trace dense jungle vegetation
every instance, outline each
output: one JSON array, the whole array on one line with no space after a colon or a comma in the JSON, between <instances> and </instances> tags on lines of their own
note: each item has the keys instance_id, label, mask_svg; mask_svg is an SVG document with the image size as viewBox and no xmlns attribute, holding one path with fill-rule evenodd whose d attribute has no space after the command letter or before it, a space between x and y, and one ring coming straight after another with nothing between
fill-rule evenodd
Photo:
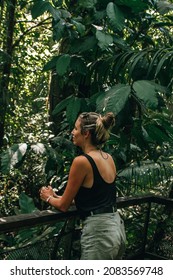
<instances>
[{"instance_id":1,"label":"dense jungle vegetation","mask_svg":"<svg viewBox=\"0 0 173 280\"><path fill-rule=\"evenodd\" d=\"M114 156L118 171L117 186L119 196L127 196L151 193L162 195L168 197L173 197L172 173L173 129L173 110L173 1L147 0L33 0L0 0L0 28L1 32L0 45L0 151L1 155L0 168L0 212L2 216L31 212L37 209L47 209L46 205L39 200L38 190L43 185L48 183L60 190L65 186L70 165L75 155L80 152L71 144L70 133L78 114L85 111L96 111L102 113L110 111L114 112L116 116L116 124L108 143L104 148Z\"/></svg>"}]
</instances>

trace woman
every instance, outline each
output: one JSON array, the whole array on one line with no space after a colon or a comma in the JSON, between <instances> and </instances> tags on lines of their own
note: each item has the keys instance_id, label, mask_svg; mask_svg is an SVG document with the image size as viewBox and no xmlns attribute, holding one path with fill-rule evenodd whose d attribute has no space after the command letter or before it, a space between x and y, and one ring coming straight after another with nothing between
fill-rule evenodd
<instances>
[{"instance_id":1,"label":"woman","mask_svg":"<svg viewBox=\"0 0 173 280\"><path fill-rule=\"evenodd\" d=\"M115 119L113 113L108 113L103 116L93 112L89 112L79 115L72 132L72 139L74 144L82 149L83 155L78 156L74 159L70 169L69 176L66 188L62 196L61 197L57 197L50 186L42 188L40 194L41 199L48 202L49 204L63 212L67 211L73 201L74 201L83 221L83 227L81 239L81 259L89 260L96 259L121 259L125 246L125 234L123 221L116 210L116 190L115 186L116 168L112 156L101 149L103 145L109 138L109 132L115 123Z\"/></svg>"}]
</instances>

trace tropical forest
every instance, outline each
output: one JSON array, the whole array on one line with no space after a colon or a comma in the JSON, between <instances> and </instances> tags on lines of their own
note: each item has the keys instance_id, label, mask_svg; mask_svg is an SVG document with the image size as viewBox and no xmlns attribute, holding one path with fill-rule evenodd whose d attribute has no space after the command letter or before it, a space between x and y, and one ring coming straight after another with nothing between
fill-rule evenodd
<instances>
[{"instance_id":1,"label":"tropical forest","mask_svg":"<svg viewBox=\"0 0 173 280\"><path fill-rule=\"evenodd\" d=\"M113 156L117 170L116 184L118 209L123 217L125 224L127 241L124 259L141 258L173 259L173 0L11 0L0 0L0 7L0 187L0 259L80 259L80 240L81 223L74 208L63 214L40 199L39 192L42 186L50 185L61 195L65 189L71 164L75 156L80 155L80 150L72 144L71 133L78 115L83 112L96 112L102 114L114 112L116 123L103 149ZM152 253L147 255L146 251Z\"/></svg>"}]
</instances>

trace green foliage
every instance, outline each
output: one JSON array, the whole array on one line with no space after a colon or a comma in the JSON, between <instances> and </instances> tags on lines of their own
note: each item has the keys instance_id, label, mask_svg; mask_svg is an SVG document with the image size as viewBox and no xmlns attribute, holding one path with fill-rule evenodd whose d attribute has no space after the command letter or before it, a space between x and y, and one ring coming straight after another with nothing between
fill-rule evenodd
<instances>
[{"instance_id":1,"label":"green foliage","mask_svg":"<svg viewBox=\"0 0 173 280\"><path fill-rule=\"evenodd\" d=\"M44 254L45 259L50 259L50 245L47 249L46 241L50 244L51 240L54 236L58 234L63 225L63 221L62 223L55 224L50 226L48 225L39 226L27 229L19 230L21 231L11 233L7 235L1 234L0 237L1 245L3 241L3 247L0 251L0 253L7 255L6 259L29 259L31 258L36 260L44 257L42 252L41 252L45 245L45 250ZM19 199L19 209L16 209L16 214L27 214L32 213L38 211L38 210L35 206L33 199L28 196L24 193L21 193ZM27 245L35 247L31 254L29 251L27 253ZM36 244L41 240L42 248ZM17 251L19 248L19 252ZM26 251L25 249L26 246Z\"/></svg>"},{"instance_id":2,"label":"green foliage","mask_svg":"<svg viewBox=\"0 0 173 280\"><path fill-rule=\"evenodd\" d=\"M22 144L15 144L2 154L2 158L1 165L2 171L4 174L8 173L11 169L19 164L23 159L26 153L27 147L28 146L24 143L20 143Z\"/></svg>"},{"instance_id":3,"label":"green foliage","mask_svg":"<svg viewBox=\"0 0 173 280\"><path fill-rule=\"evenodd\" d=\"M67 144L69 134L79 113L85 111L97 111L101 113L112 111L116 114L117 124L106 148L113 152L119 170L133 162L139 163L145 159L158 161L160 156L157 152L157 146L161 147L166 143L171 146L173 134L168 112L163 113L167 105L167 97L171 95L172 85L172 54L171 35L166 28L172 24L172 6L169 2L133 1L80 1L72 6L70 1L61 1L55 2L39 0L34 2L31 10L34 26L31 33L27 22L20 25L20 29L28 36L27 44L19 44L24 40L15 34L15 45L14 60L17 59L17 52L23 48L22 56L18 62L24 73L18 68L18 72L13 72L11 84L15 92L20 91L18 97L13 99L13 108L7 113L6 118L9 127L6 131L6 143L25 143L10 145L9 149L3 152L1 158L1 170L7 174L18 169L23 173L22 167L26 165L28 158L37 159L38 167L41 160L40 183L49 181L57 176L64 178L65 171L72 158L67 148L61 145L52 146L56 141L51 140L54 136L51 131L53 125L57 127L55 139L61 139ZM57 96L58 103L51 104L50 111L50 123L47 114L46 101L47 95L49 71L52 71L52 77L56 75L57 82L54 92L50 92L49 97L50 103L52 97ZM32 69L33 62L40 60L35 69ZM42 43L43 48L39 47L38 38ZM64 154L68 164L64 165ZM50 24L52 24L52 34L50 34ZM18 80L18 84L14 84L14 80ZM44 27L49 26L49 32ZM37 59L38 54L43 59ZM28 67L24 67L26 60ZM28 7L26 2L23 8ZM18 16L22 17L20 10ZM51 35L52 41L48 43Z\"/></svg>"},{"instance_id":4,"label":"green foliage","mask_svg":"<svg viewBox=\"0 0 173 280\"><path fill-rule=\"evenodd\" d=\"M114 1L102 0L58 1L38 0L31 3L24 1L16 1L15 12L15 20L11 30L8 21L13 8L8 0L1 9L1 16L0 26L2 30L0 56L1 60L0 69L0 107L0 123L2 127L0 131L0 144L3 137L4 141L1 157L1 167L0 203L2 215L14 214L14 207L19 207L25 211L34 211L34 204L41 210L47 207L39 201L38 190L44 184L51 183L53 187L61 189L65 186L71 161L77 153L70 140L70 132L79 113L86 111L96 111L102 113L113 111L116 116L116 125L105 148L112 153L116 163L119 176L117 183L119 194L128 195L152 191L154 192L169 195L171 177L173 128L172 123L172 103L173 39L172 35L173 15L172 1L142 0L118 0ZM26 245L29 239L37 240L41 231L33 229L29 234L25 231L21 232L17 238L17 243L23 240ZM7 37L13 39L7 42ZM15 241L10 239L9 243ZM30 197L26 197L23 192Z\"/></svg>"},{"instance_id":5,"label":"green foliage","mask_svg":"<svg viewBox=\"0 0 173 280\"><path fill-rule=\"evenodd\" d=\"M157 109L158 107L159 100L158 99L158 94L159 90L163 92L163 89L166 93L166 89L158 85L153 82L145 80L141 81L138 81L134 82L133 87L133 88L135 92L136 97L140 100L142 100L145 107L152 110L153 109ZM144 90L145 88L145 92Z\"/></svg>"},{"instance_id":6,"label":"green foliage","mask_svg":"<svg viewBox=\"0 0 173 280\"><path fill-rule=\"evenodd\" d=\"M120 113L125 106L128 101L129 97L131 93L131 89L129 85L126 85L120 84L113 87L107 91L100 94L96 101L98 111L111 111L117 115Z\"/></svg>"},{"instance_id":7,"label":"green foliage","mask_svg":"<svg viewBox=\"0 0 173 280\"><path fill-rule=\"evenodd\" d=\"M35 206L33 199L27 196L25 193L21 193L19 199L19 203L20 209L18 213L24 214L31 213L37 210L37 208Z\"/></svg>"},{"instance_id":8,"label":"green foliage","mask_svg":"<svg viewBox=\"0 0 173 280\"><path fill-rule=\"evenodd\" d=\"M112 2L109 2L106 9L106 12L110 22L110 24L113 30L118 31L116 30L121 31L122 31L125 25L125 19L123 14L118 6Z\"/></svg>"}]
</instances>

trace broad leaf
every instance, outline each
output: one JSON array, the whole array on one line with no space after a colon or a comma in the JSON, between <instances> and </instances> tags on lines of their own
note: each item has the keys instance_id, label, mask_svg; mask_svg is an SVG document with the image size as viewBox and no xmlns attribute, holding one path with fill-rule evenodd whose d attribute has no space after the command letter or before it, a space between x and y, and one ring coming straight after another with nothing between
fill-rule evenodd
<instances>
[{"instance_id":1,"label":"broad leaf","mask_svg":"<svg viewBox=\"0 0 173 280\"><path fill-rule=\"evenodd\" d=\"M21 193L19 198L20 212L23 214L31 213L37 210L38 210L35 206L35 205L32 198L31 198L24 193Z\"/></svg>"},{"instance_id":2,"label":"broad leaf","mask_svg":"<svg viewBox=\"0 0 173 280\"><path fill-rule=\"evenodd\" d=\"M111 111L117 115L124 107L128 99L131 92L131 89L129 85L125 85L121 84L116 86L115 86L103 94L100 95L97 99L97 110L100 111Z\"/></svg>"},{"instance_id":3,"label":"broad leaf","mask_svg":"<svg viewBox=\"0 0 173 280\"><path fill-rule=\"evenodd\" d=\"M21 143L19 144L14 144L11 148L7 149L3 154L2 152L1 159L1 171L6 174L7 173L18 164L23 160L27 150L27 144L25 143Z\"/></svg>"},{"instance_id":4,"label":"broad leaf","mask_svg":"<svg viewBox=\"0 0 173 280\"><path fill-rule=\"evenodd\" d=\"M65 54L61 56L60 56L57 61L56 66L56 70L59 75L62 76L68 71L68 66L69 68L71 58L70 55L66 54Z\"/></svg>"},{"instance_id":5,"label":"broad leaf","mask_svg":"<svg viewBox=\"0 0 173 280\"><path fill-rule=\"evenodd\" d=\"M60 113L65 110L68 104L73 97L72 95L70 96L65 99L64 99L59 103L58 103L52 113L52 115L55 115Z\"/></svg>"},{"instance_id":6,"label":"broad leaf","mask_svg":"<svg viewBox=\"0 0 173 280\"><path fill-rule=\"evenodd\" d=\"M171 138L170 140L169 136L163 127L159 126L156 124L151 123L146 126L145 127L146 130L151 140L151 142L157 143L157 144L161 145L165 142L170 142Z\"/></svg>"},{"instance_id":7,"label":"broad leaf","mask_svg":"<svg viewBox=\"0 0 173 280\"><path fill-rule=\"evenodd\" d=\"M41 143L38 143L31 145L31 149L37 154L44 154L46 150L45 145Z\"/></svg>"},{"instance_id":8,"label":"broad leaf","mask_svg":"<svg viewBox=\"0 0 173 280\"><path fill-rule=\"evenodd\" d=\"M156 109L158 105L158 100L157 95L158 89L158 85L150 81L146 80L140 80L142 81L138 81L134 82L133 87L135 94L139 99L143 101L146 107L150 109Z\"/></svg>"},{"instance_id":9,"label":"broad leaf","mask_svg":"<svg viewBox=\"0 0 173 280\"><path fill-rule=\"evenodd\" d=\"M109 19L111 25L113 29L113 30L117 30L121 31L124 27L125 19L122 12L120 10L117 5L116 5L112 2L110 2L107 6L106 13L107 11L107 15Z\"/></svg>"},{"instance_id":10,"label":"broad leaf","mask_svg":"<svg viewBox=\"0 0 173 280\"><path fill-rule=\"evenodd\" d=\"M52 57L50 61L47 62L44 66L43 71L48 71L54 69L55 69L57 61L59 57L60 56L56 56Z\"/></svg>"},{"instance_id":11,"label":"broad leaf","mask_svg":"<svg viewBox=\"0 0 173 280\"><path fill-rule=\"evenodd\" d=\"M52 15L55 21L59 21L61 17L61 15L60 11L51 6L49 7L49 11Z\"/></svg>"},{"instance_id":12,"label":"broad leaf","mask_svg":"<svg viewBox=\"0 0 173 280\"><path fill-rule=\"evenodd\" d=\"M104 32L97 30L96 33L96 37L98 40L98 44L100 48L104 50L105 49L109 47L109 44L110 46L113 42L113 37L111 35L107 34L104 33Z\"/></svg>"},{"instance_id":13,"label":"broad leaf","mask_svg":"<svg viewBox=\"0 0 173 280\"><path fill-rule=\"evenodd\" d=\"M66 110L67 118L68 122L69 122L71 128L74 124L74 122L75 122L81 108L81 100L82 100L81 98L73 97L70 101L67 106L67 112Z\"/></svg>"},{"instance_id":14,"label":"broad leaf","mask_svg":"<svg viewBox=\"0 0 173 280\"><path fill-rule=\"evenodd\" d=\"M33 19L35 19L43 14L47 11L48 11L52 8L53 8L51 4L50 5L49 1L38 0L34 5L32 8L31 12Z\"/></svg>"}]
</instances>

